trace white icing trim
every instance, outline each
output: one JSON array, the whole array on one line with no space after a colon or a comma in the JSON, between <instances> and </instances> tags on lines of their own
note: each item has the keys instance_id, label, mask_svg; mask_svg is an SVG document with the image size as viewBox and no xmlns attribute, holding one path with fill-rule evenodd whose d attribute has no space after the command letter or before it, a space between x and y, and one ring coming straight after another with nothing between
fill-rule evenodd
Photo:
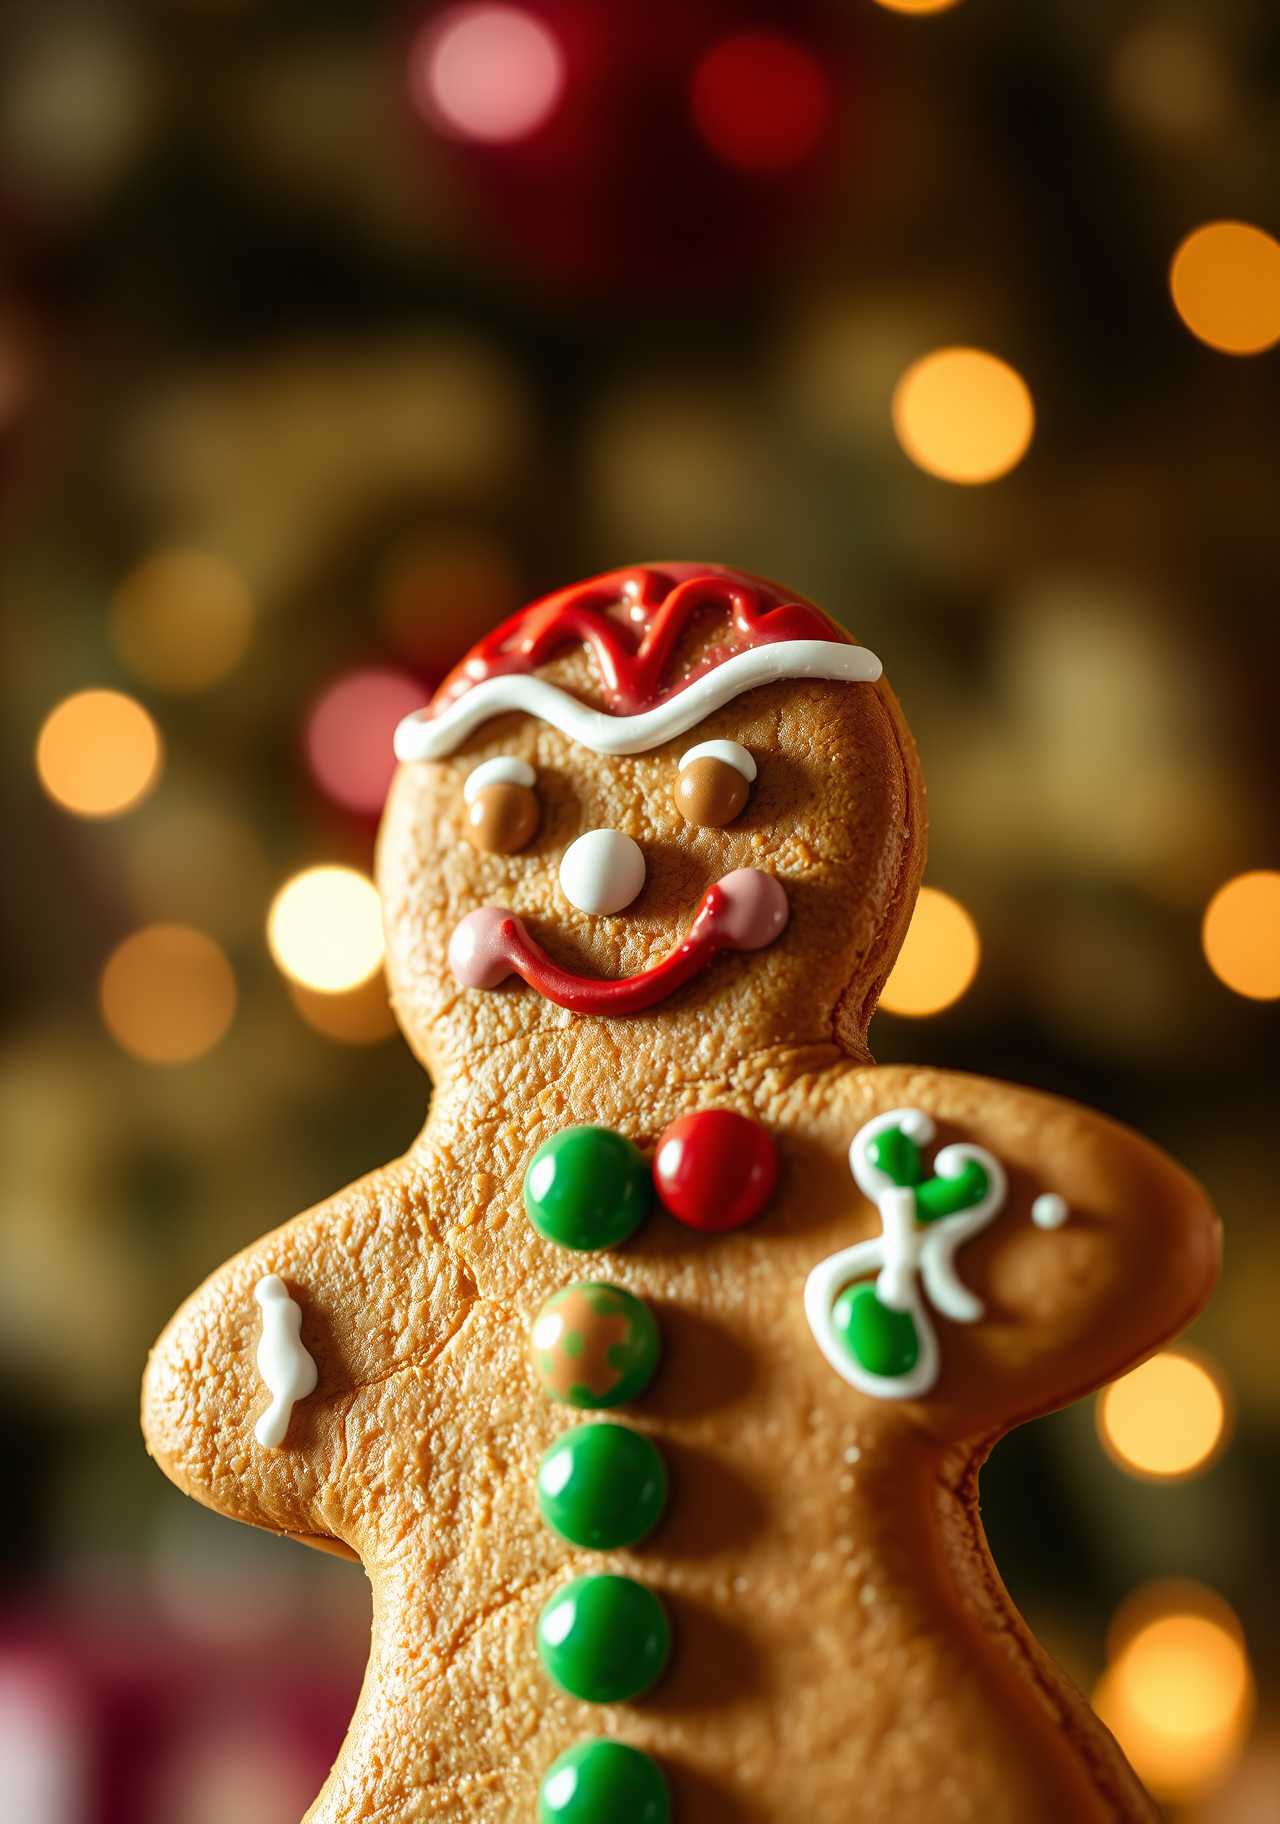
<instances>
[{"instance_id":1,"label":"white icing trim","mask_svg":"<svg viewBox=\"0 0 1280 1824\"><path fill-rule=\"evenodd\" d=\"M317 1385L317 1367L300 1338L302 1312L278 1274L269 1274L255 1285L254 1296L263 1313L263 1328L256 1355L257 1367L273 1399L255 1427L256 1440L265 1448L277 1448L285 1442L294 1404L310 1395Z\"/></svg>"},{"instance_id":2,"label":"white icing trim","mask_svg":"<svg viewBox=\"0 0 1280 1824\"><path fill-rule=\"evenodd\" d=\"M753 783L757 776L757 766L749 750L739 743L731 740L712 740L697 744L683 755L678 762L678 772L682 773L694 760L702 758L718 759L738 771L748 783Z\"/></svg>"},{"instance_id":3,"label":"white icing trim","mask_svg":"<svg viewBox=\"0 0 1280 1824\"><path fill-rule=\"evenodd\" d=\"M483 762L469 773L463 789L464 802L472 804L481 791L491 785L505 783L532 789L536 786L536 772L532 766L515 756L501 755Z\"/></svg>"},{"instance_id":4,"label":"white icing trim","mask_svg":"<svg viewBox=\"0 0 1280 1824\"><path fill-rule=\"evenodd\" d=\"M655 708L632 716L613 716L591 708L559 687L530 674L509 674L484 680L455 701L443 714L428 720L425 709L413 712L398 725L393 746L400 761L439 759L453 752L485 720L514 709L537 716L603 757L643 753L688 731L708 715L747 690L771 682L802 677L851 682L874 682L883 674L880 660L866 648L832 641L794 639L738 653Z\"/></svg>"},{"instance_id":5,"label":"white icing trim","mask_svg":"<svg viewBox=\"0 0 1280 1824\"><path fill-rule=\"evenodd\" d=\"M987 1174L987 1191L975 1205L926 1224L916 1220L914 1189L897 1185L868 1158L868 1144L882 1131L896 1126L921 1148L936 1137L935 1122L921 1109L898 1109L876 1116L858 1131L849 1149L850 1168L861 1191L880 1210L882 1234L840 1251L818 1264L808 1276L804 1294L805 1314L820 1351L842 1379L870 1396L890 1400L918 1397L932 1389L940 1369L940 1351L920 1288L938 1311L956 1323L975 1323L984 1315L984 1305L959 1279L954 1257L958 1248L992 1221L1005 1202L1008 1181L1000 1163L988 1150L967 1142L944 1147L933 1160L936 1177L957 1178L971 1160ZM917 1362L906 1375L889 1377L868 1372L854 1359L832 1325L832 1309L841 1292L856 1281L868 1279L878 1269L875 1294L886 1307L911 1314L920 1344Z\"/></svg>"}]
</instances>

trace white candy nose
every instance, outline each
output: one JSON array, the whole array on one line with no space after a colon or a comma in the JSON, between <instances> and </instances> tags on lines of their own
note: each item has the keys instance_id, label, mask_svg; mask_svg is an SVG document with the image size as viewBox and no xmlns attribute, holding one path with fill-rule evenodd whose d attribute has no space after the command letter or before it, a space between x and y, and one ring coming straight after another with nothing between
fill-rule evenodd
<instances>
[{"instance_id":1,"label":"white candy nose","mask_svg":"<svg viewBox=\"0 0 1280 1824\"><path fill-rule=\"evenodd\" d=\"M559 871L560 886L569 902L584 913L606 915L620 911L635 899L644 885L646 871L643 853L638 844L624 833L611 830L593 830L576 839L565 852Z\"/></svg>"}]
</instances>

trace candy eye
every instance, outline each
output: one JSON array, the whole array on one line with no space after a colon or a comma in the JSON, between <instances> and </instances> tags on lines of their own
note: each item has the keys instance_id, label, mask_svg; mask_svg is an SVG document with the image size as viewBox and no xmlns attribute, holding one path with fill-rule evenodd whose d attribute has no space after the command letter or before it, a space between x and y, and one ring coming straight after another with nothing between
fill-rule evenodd
<instances>
[{"instance_id":1,"label":"candy eye","mask_svg":"<svg viewBox=\"0 0 1280 1824\"><path fill-rule=\"evenodd\" d=\"M675 796L679 808L687 821L698 827L719 828L736 818L747 803L750 785L757 776L756 764L750 752L739 743L725 740L703 742L689 750L681 757Z\"/></svg>"},{"instance_id":2,"label":"candy eye","mask_svg":"<svg viewBox=\"0 0 1280 1824\"><path fill-rule=\"evenodd\" d=\"M524 847L537 832L540 822L540 806L533 789L536 779L534 768L513 756L500 756L482 763L471 772L464 786L467 836L477 849L491 853L513 853Z\"/></svg>"}]
</instances>

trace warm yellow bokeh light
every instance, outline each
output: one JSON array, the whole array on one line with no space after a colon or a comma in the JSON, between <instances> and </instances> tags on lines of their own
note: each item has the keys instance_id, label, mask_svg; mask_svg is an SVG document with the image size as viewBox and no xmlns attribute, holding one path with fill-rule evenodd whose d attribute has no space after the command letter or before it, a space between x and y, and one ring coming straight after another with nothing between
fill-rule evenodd
<instances>
[{"instance_id":1,"label":"warm yellow bokeh light","mask_svg":"<svg viewBox=\"0 0 1280 1824\"><path fill-rule=\"evenodd\" d=\"M1212 898L1202 922L1202 943L1208 964L1223 983L1239 995L1259 1000L1280 999L1280 872L1261 870L1238 875L1224 884Z\"/></svg>"},{"instance_id":2,"label":"warm yellow bokeh light","mask_svg":"<svg viewBox=\"0 0 1280 1824\"><path fill-rule=\"evenodd\" d=\"M1176 1800L1195 1797L1222 1779L1238 1754L1252 1714L1253 1682L1239 1632L1204 1614L1173 1613L1151 1620L1128 1641L1094 1690L1094 1708L1113 1733L1142 1780L1156 1798Z\"/></svg>"},{"instance_id":3,"label":"warm yellow bokeh light","mask_svg":"<svg viewBox=\"0 0 1280 1824\"><path fill-rule=\"evenodd\" d=\"M886 9L905 14L922 15L938 13L948 10L958 4L960 0L877 0L877 3Z\"/></svg>"},{"instance_id":4,"label":"warm yellow bokeh light","mask_svg":"<svg viewBox=\"0 0 1280 1824\"><path fill-rule=\"evenodd\" d=\"M925 887L920 892L906 938L879 1000L879 1006L895 1014L922 1017L942 1011L962 996L975 976L981 954L977 929L970 915L957 901L939 890Z\"/></svg>"},{"instance_id":5,"label":"warm yellow bokeh light","mask_svg":"<svg viewBox=\"0 0 1280 1824\"><path fill-rule=\"evenodd\" d=\"M1128 1471L1153 1480L1179 1480L1206 1466L1223 1439L1227 1421L1227 1406L1217 1379L1201 1361L1177 1351L1165 1351L1116 1381L1101 1394L1096 1407L1099 1435L1110 1456Z\"/></svg>"},{"instance_id":6,"label":"warm yellow bokeh light","mask_svg":"<svg viewBox=\"0 0 1280 1824\"><path fill-rule=\"evenodd\" d=\"M163 767L163 746L159 731L147 711L131 697L113 690L97 689L82 691L64 700L49 714L40 731L36 747L36 767L42 785L51 798L64 809L84 818L108 818L124 814L143 800L156 785Z\"/></svg>"},{"instance_id":7,"label":"warm yellow bokeh light","mask_svg":"<svg viewBox=\"0 0 1280 1824\"><path fill-rule=\"evenodd\" d=\"M253 632L253 604L242 578L220 558L196 550L168 550L151 555L129 571L117 588L111 605L110 632L116 655L136 677L169 692L186 693L204 690L228 676L243 656Z\"/></svg>"},{"instance_id":8,"label":"warm yellow bokeh light","mask_svg":"<svg viewBox=\"0 0 1280 1824\"><path fill-rule=\"evenodd\" d=\"M111 955L101 978L99 997L103 1018L114 1039L130 1054L150 1063L170 1065L193 1061L215 1047L230 1026L236 1006L236 983L232 967L217 943L191 926L167 924L148 927L126 938Z\"/></svg>"},{"instance_id":9,"label":"warm yellow bokeh light","mask_svg":"<svg viewBox=\"0 0 1280 1824\"><path fill-rule=\"evenodd\" d=\"M1259 353L1280 341L1280 243L1260 229L1239 221L1218 221L1194 230L1177 249L1170 268L1170 285L1175 307L1187 327L1201 340L1219 351L1237 354Z\"/></svg>"},{"instance_id":10,"label":"warm yellow bokeh light","mask_svg":"<svg viewBox=\"0 0 1280 1824\"><path fill-rule=\"evenodd\" d=\"M1035 418L1031 394L1018 372L997 358L974 348L946 348L930 354L913 363L900 378L892 398L892 420L899 442L913 462L930 474L952 482L971 485L994 481L1011 470L1025 454L1033 434Z\"/></svg>"},{"instance_id":11,"label":"warm yellow bokeh light","mask_svg":"<svg viewBox=\"0 0 1280 1824\"><path fill-rule=\"evenodd\" d=\"M381 967L385 950L380 903L376 887L368 877L348 867L321 866L304 871L289 881L278 893L268 914L268 939L273 956L284 973L306 988L328 993L344 993L359 986Z\"/></svg>"}]
</instances>

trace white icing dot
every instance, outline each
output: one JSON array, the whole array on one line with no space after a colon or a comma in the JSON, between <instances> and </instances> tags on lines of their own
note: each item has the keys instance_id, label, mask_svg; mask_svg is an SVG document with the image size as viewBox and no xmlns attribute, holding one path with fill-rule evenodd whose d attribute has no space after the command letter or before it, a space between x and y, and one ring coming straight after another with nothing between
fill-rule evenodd
<instances>
[{"instance_id":1,"label":"white icing dot","mask_svg":"<svg viewBox=\"0 0 1280 1824\"><path fill-rule=\"evenodd\" d=\"M643 852L633 839L622 832L611 830L594 830L576 839L566 850L559 869L559 883L566 897L575 908L588 914L609 915L621 911L636 898L644 886L646 869Z\"/></svg>"},{"instance_id":2,"label":"white icing dot","mask_svg":"<svg viewBox=\"0 0 1280 1824\"><path fill-rule=\"evenodd\" d=\"M844 1461L849 1464L856 1464L860 1459L862 1453L858 1446L854 1445L845 1449L844 1456Z\"/></svg>"},{"instance_id":3,"label":"white icing dot","mask_svg":"<svg viewBox=\"0 0 1280 1824\"><path fill-rule=\"evenodd\" d=\"M741 1576L734 1579L732 1583L732 1588L735 1593L742 1594L746 1592L749 1586L746 1578Z\"/></svg>"},{"instance_id":4,"label":"white icing dot","mask_svg":"<svg viewBox=\"0 0 1280 1824\"><path fill-rule=\"evenodd\" d=\"M1065 1223L1069 1214L1069 1208L1066 1200L1056 1193L1044 1193L1036 1198L1032 1205L1031 1214L1033 1222L1043 1230L1056 1229Z\"/></svg>"},{"instance_id":5,"label":"white icing dot","mask_svg":"<svg viewBox=\"0 0 1280 1824\"><path fill-rule=\"evenodd\" d=\"M493 784L508 783L532 789L536 783L536 774L532 766L515 756L499 756L480 763L468 776L463 789L464 802L471 804L483 789Z\"/></svg>"},{"instance_id":6,"label":"white icing dot","mask_svg":"<svg viewBox=\"0 0 1280 1824\"><path fill-rule=\"evenodd\" d=\"M726 740L712 740L697 744L683 754L678 764L678 771L682 771L696 759L705 758L718 759L738 771L749 783L754 782L757 776L757 766L749 750L737 742Z\"/></svg>"},{"instance_id":7,"label":"white icing dot","mask_svg":"<svg viewBox=\"0 0 1280 1824\"><path fill-rule=\"evenodd\" d=\"M877 1600L877 1591L874 1585L866 1583L859 1593L859 1599L864 1606L871 1606Z\"/></svg>"},{"instance_id":8,"label":"white icing dot","mask_svg":"<svg viewBox=\"0 0 1280 1824\"><path fill-rule=\"evenodd\" d=\"M843 1493L849 1492L854 1488L855 1484L853 1476L846 1474L840 1478L838 1485L839 1491Z\"/></svg>"}]
</instances>

